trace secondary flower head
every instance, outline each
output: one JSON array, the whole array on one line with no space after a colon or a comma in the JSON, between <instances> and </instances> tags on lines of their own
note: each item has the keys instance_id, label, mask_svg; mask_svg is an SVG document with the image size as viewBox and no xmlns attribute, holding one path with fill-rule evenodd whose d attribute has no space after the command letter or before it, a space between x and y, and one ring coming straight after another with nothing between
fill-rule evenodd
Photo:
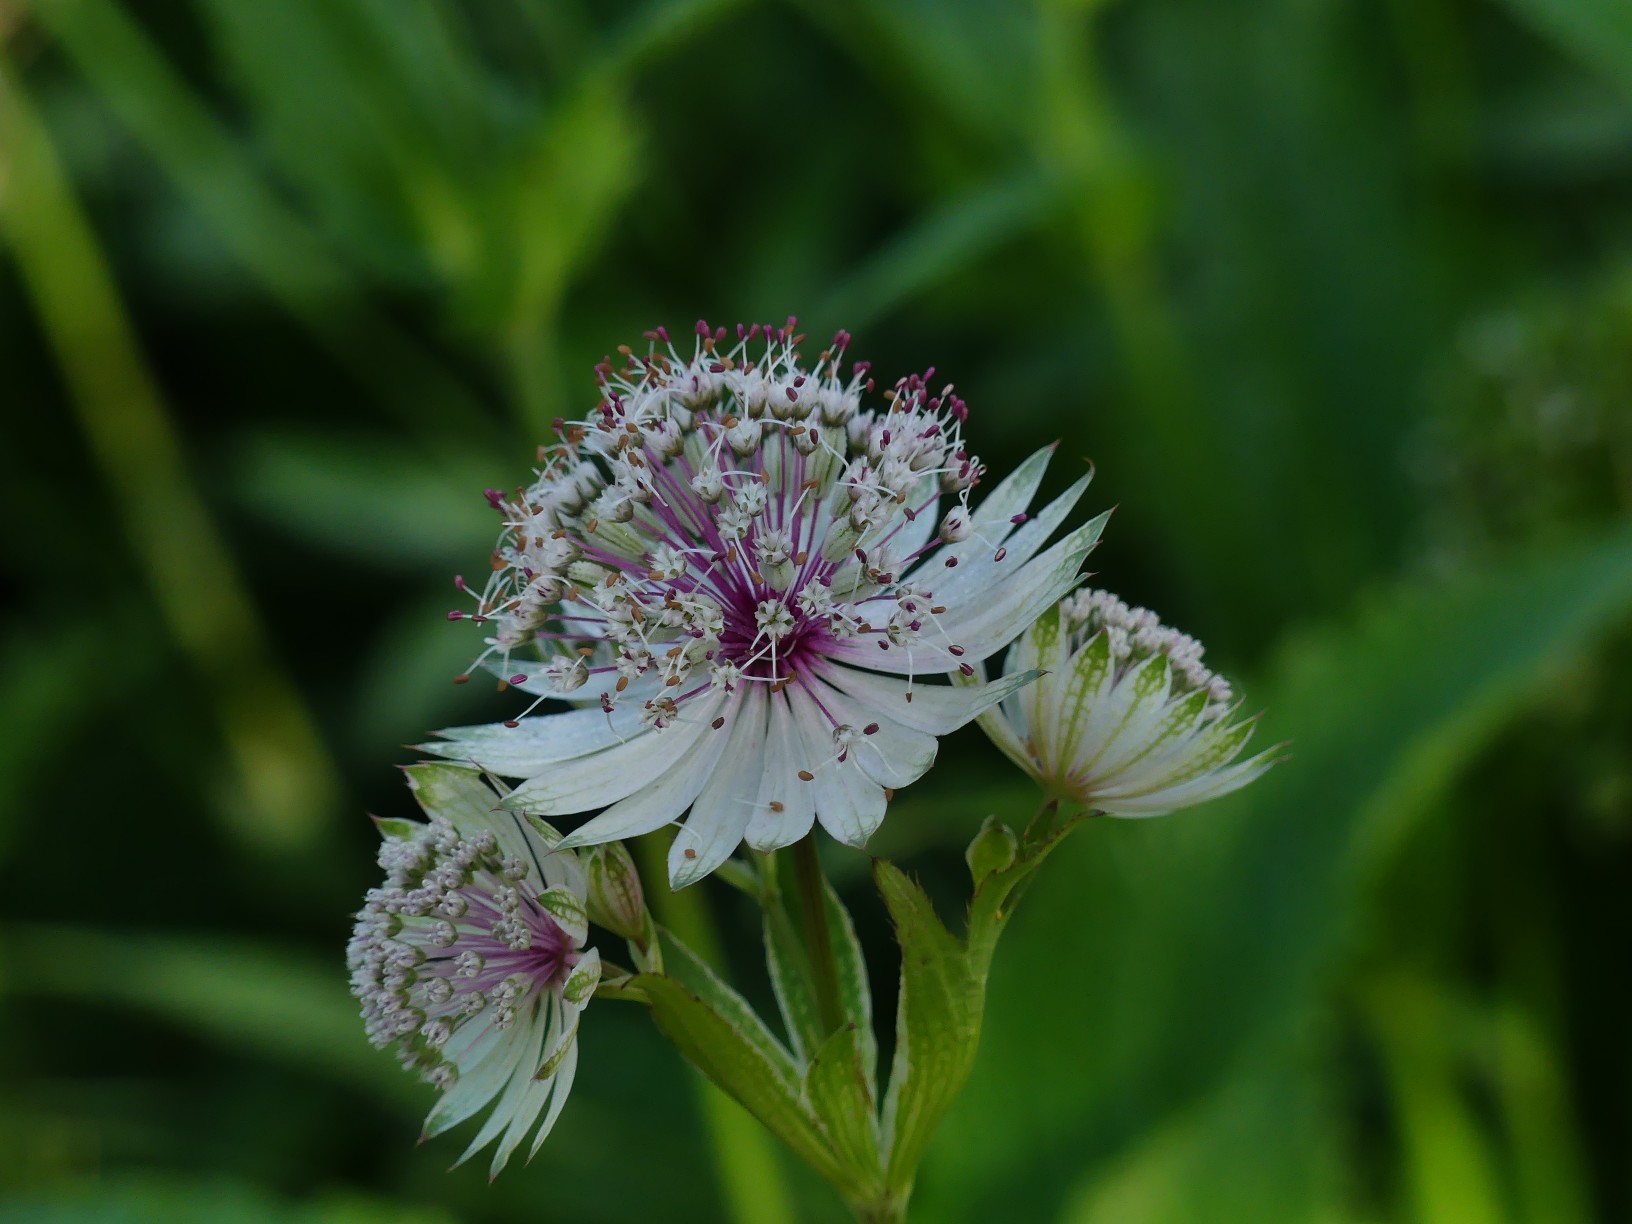
<instances>
[{"instance_id":1,"label":"secondary flower head","mask_svg":"<svg viewBox=\"0 0 1632 1224\"><path fill-rule=\"evenodd\" d=\"M1238 707L1228 683L1203 666L1201 642L1162 625L1153 612L1133 608L1104 590L1083 590L1063 600L1028 629L1010 651L1006 671L1045 670L1045 677L981 716L981 725L1001 749L1052 793L1116 816L1155 816L1208 800L1245 786L1272 766L1275 748L1233 765L1251 735L1257 720L1231 721Z\"/></svg>"},{"instance_id":2,"label":"secondary flower head","mask_svg":"<svg viewBox=\"0 0 1632 1224\"><path fill-rule=\"evenodd\" d=\"M445 1092L426 1120L426 1137L441 1133L492 1104L492 1111L459 1161L497 1139L490 1172L495 1177L540 1114L529 1156L544 1142L570 1092L576 1068L578 1019L599 980L599 953L585 950L585 877L574 853L553 847L559 836L547 826L497 807L498 797L474 772L449 765L423 765L410 770L410 782L430 822L381 821L384 840L379 857L386 883L368 893L348 948L348 966L370 1040L379 1048L395 1047L405 1065Z\"/></svg>"},{"instance_id":3,"label":"secondary flower head","mask_svg":"<svg viewBox=\"0 0 1632 1224\"><path fill-rule=\"evenodd\" d=\"M566 840L577 846L647 833L691 811L670 852L670 882L678 888L712 871L743 841L764 850L801 839L817 820L838 840L861 846L882 820L889 790L917 780L934 760L937 736L958 727L1032 677L1018 674L978 689L920 683L920 677L971 672L1072 587L1104 516L1039 552L1086 488L1087 477L1033 519L1026 512L1050 457L1045 449L974 507L970 495L985 469L962 440L967 408L949 386L936 390L929 374L901 379L869 409L862 399L875 388L864 363L842 370L849 338L842 332L807 368L792 323L737 328L735 341L701 323L687 356L659 328L643 350L599 367L601 402L585 420L558 423L559 443L541 450L537 480L513 494L488 493L505 521L491 575L469 616L488 628L485 663L516 687L581 708L492 726L455 729L427 750L522 780L505 804L548 816L603 811Z\"/></svg>"}]
</instances>

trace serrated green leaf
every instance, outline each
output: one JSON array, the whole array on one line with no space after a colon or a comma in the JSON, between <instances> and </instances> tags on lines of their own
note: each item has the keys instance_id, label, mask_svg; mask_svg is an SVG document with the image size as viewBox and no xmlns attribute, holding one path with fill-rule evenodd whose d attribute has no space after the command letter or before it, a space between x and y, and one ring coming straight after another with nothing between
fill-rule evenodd
<instances>
[{"instance_id":1,"label":"serrated green leaf","mask_svg":"<svg viewBox=\"0 0 1632 1224\"><path fill-rule=\"evenodd\" d=\"M856 1045L870 1095L877 1100L877 1041L873 1026L873 1011L868 971L863 952L850 915L831 883L824 880L828 920L841 1008L847 1022L854 1026Z\"/></svg>"},{"instance_id":2,"label":"serrated green leaf","mask_svg":"<svg viewBox=\"0 0 1632 1224\"><path fill-rule=\"evenodd\" d=\"M890 862L877 860L873 874L896 928L902 959L895 1053L883 1110L884 1139L887 1145L886 1185L894 1193L909 1192L925 1147L968 1077L979 1041L985 975L976 975L963 944L945 929L921 888Z\"/></svg>"},{"instance_id":3,"label":"serrated green leaf","mask_svg":"<svg viewBox=\"0 0 1632 1224\"><path fill-rule=\"evenodd\" d=\"M828 1037L814 1055L806 1071L803 1088L805 1098L826 1131L837 1158L848 1167L865 1197L874 1198L882 1187L877 1099L862 1053L863 1040L861 1030L849 1025Z\"/></svg>"},{"instance_id":4,"label":"serrated green leaf","mask_svg":"<svg viewBox=\"0 0 1632 1224\"><path fill-rule=\"evenodd\" d=\"M799 1067L789 1050L780 1043L748 1001L716 974L713 969L667 928L658 927L666 976L678 981L715 1011L740 1034L743 1040L757 1050L767 1063L787 1085L797 1085L800 1076ZM653 975L643 975L636 980L644 980Z\"/></svg>"},{"instance_id":5,"label":"serrated green leaf","mask_svg":"<svg viewBox=\"0 0 1632 1224\"><path fill-rule=\"evenodd\" d=\"M644 974L633 979L650 1008L658 1028L697 1069L751 1113L823 1177L842 1189L850 1183L848 1173L835 1157L820 1126L800 1099L801 1085L790 1075L791 1065L767 1056L762 1039L751 1030L764 1028L755 1017L747 1032L676 978L664 975Z\"/></svg>"},{"instance_id":6,"label":"serrated green leaf","mask_svg":"<svg viewBox=\"0 0 1632 1224\"><path fill-rule=\"evenodd\" d=\"M764 906L763 934L768 972L789 1042L798 1061L805 1063L823 1039L805 948L781 899L773 898Z\"/></svg>"}]
</instances>

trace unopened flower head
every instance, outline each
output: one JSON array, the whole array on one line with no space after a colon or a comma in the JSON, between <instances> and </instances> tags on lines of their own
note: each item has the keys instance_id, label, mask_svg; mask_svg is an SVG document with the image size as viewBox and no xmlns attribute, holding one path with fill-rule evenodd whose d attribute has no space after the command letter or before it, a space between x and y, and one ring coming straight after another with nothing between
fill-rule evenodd
<instances>
[{"instance_id":1,"label":"unopened flower head","mask_svg":"<svg viewBox=\"0 0 1632 1224\"><path fill-rule=\"evenodd\" d=\"M530 1156L548 1135L570 1091L576 1069L578 1020L599 979L599 956L585 949L585 876L573 852L552 848L560 836L546 826L497 807L498 796L473 772L448 765L424 765L410 771L411 783L431 820L381 822L384 884L368 893L348 948L348 966L370 1040L379 1048L395 1047L405 1065L445 1092L426 1120L426 1137L439 1134L492 1104L493 1109L459 1161L497 1139L490 1171L495 1177L536 1121Z\"/></svg>"},{"instance_id":2,"label":"unopened flower head","mask_svg":"<svg viewBox=\"0 0 1632 1224\"><path fill-rule=\"evenodd\" d=\"M491 576L468 613L488 630L485 664L513 685L581 708L493 727L456 729L428 750L523 780L506 803L544 816L607 810L572 834L572 846L646 833L691 811L669 858L675 888L711 872L744 840L762 850L799 840L817 819L837 839L861 846L882 819L889 790L915 781L934 761L936 737L962 724L1028 678L975 689L919 682L924 676L971 672L1071 588L1104 517L1039 552L1086 487L1086 478L1033 519L1026 513L1050 455L1041 451L982 501L970 504L984 467L964 443L965 403L928 374L903 378L864 407L875 386L864 363L844 367L849 337L841 333L807 367L792 323L738 327L734 339L701 323L686 352L659 328L641 350L599 367L601 402L585 420L558 422L559 443L542 450L536 481L512 494L488 494L505 521Z\"/></svg>"},{"instance_id":3,"label":"unopened flower head","mask_svg":"<svg viewBox=\"0 0 1632 1224\"><path fill-rule=\"evenodd\" d=\"M981 716L981 725L1006 754L1053 793L1113 816L1158 816L1239 789L1272 766L1276 748L1233 764L1251 736L1257 719L1232 721L1238 708L1229 683L1202 664L1203 647L1196 639L1162 625L1154 613L1130 606L1104 590L1083 590L1065 599L1028 629L1010 651L1006 671L1044 670L1045 677Z\"/></svg>"}]
</instances>

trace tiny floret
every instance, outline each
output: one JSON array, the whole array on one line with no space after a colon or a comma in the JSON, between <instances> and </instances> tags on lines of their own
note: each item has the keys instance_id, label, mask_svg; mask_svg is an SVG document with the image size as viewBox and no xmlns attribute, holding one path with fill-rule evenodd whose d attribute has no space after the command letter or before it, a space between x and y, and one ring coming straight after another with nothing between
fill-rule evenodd
<instances>
[{"instance_id":1,"label":"tiny floret","mask_svg":"<svg viewBox=\"0 0 1632 1224\"><path fill-rule=\"evenodd\" d=\"M661 329L598 368L599 404L583 419L557 422L557 441L542 449L534 482L510 494L487 494L504 521L486 585L456 618L483 625L486 649L478 661L519 689L578 708L450 731L426 750L520 780L505 806L545 817L598 813L566 838L569 848L634 836L683 820L668 861L674 888L711 873L743 842L763 851L799 840L818 822L836 839L862 846L884 817L888 792L917 780L933 763L938 736L953 730L1034 678L1020 673L981 687L947 684L947 675L967 677L1070 590L1104 523L1104 515L1044 548L1087 487L1087 476L1038 514L1027 516L1053 448L1040 451L982 499L973 495L986 470L963 439L968 410L951 386L911 375L879 393L865 363L847 363L844 333L807 363L792 320L725 331L700 324L686 352ZM871 727L864 744L849 744L850 727Z\"/></svg>"},{"instance_id":2,"label":"tiny floret","mask_svg":"<svg viewBox=\"0 0 1632 1224\"><path fill-rule=\"evenodd\" d=\"M1042 670L1043 679L980 716L981 725L1000 748L1052 794L1118 817L1156 816L1209 800L1243 787L1272 766L1277 748L1236 763L1255 727L1256 719L1235 720L1239 705L1228 682L1204 666L1201 642L1163 625L1152 611L1131 607L1106 590L1082 590L1065 599L1027 630L1010 651L1005 671Z\"/></svg>"},{"instance_id":3,"label":"tiny floret","mask_svg":"<svg viewBox=\"0 0 1632 1224\"><path fill-rule=\"evenodd\" d=\"M575 854L555 847L560 836L544 824L499 808L499 797L474 772L449 765L422 765L410 771L411 784L430 821L380 821L384 838L379 857L386 882L368 893L347 950L352 990L361 1003L367 1035L376 1047L395 1049L405 1066L444 1092L426 1120L425 1137L437 1135L492 1105L491 1112L459 1161L497 1140L489 1172L495 1177L536 1122L529 1157L549 1134L570 1092L576 1068L578 1019L599 980L599 953L584 949L586 876Z\"/></svg>"}]
</instances>

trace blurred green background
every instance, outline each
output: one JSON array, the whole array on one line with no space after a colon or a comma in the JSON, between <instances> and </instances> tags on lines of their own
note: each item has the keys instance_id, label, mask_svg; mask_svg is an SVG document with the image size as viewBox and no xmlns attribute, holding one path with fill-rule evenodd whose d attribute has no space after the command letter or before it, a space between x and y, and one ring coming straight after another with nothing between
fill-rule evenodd
<instances>
[{"instance_id":1,"label":"blurred green background","mask_svg":"<svg viewBox=\"0 0 1632 1224\"><path fill-rule=\"evenodd\" d=\"M457 1142L413 1146L429 1095L365 1045L340 963L349 915L375 877L368 812L408 812L396 764L432 726L504 716L514 701L448 683L474 651L470 629L445 623L454 571L480 568L497 526L480 490L521 480L551 418L591 407L593 361L650 325L799 316L818 337L842 325L888 377L934 363L972 403L972 442L997 470L1058 436L1055 488L1093 459L1092 507L1121 506L1093 563L1103 583L1202 637L1294 757L1240 796L1168 820L1090 825L1046 870L1001 949L979 1070L922 1171L914 1218L928 1222L1577 1224L1632 1215L1632 7L1624 0L651 0L0 0L0 591L0 1219L147 1222L833 1221L838 1203L695 1079L632 1006L593 1006L575 1098L541 1157L487 1187L483 1161L447 1175ZM964 892L961 847L989 810L1022 819L1031 800L971 728L897 805L876 846L918 871L952 916ZM712 884L675 902L674 923L716 937L750 995L767 997L748 903ZM831 856L890 1000L894 949L858 854Z\"/></svg>"}]
</instances>

